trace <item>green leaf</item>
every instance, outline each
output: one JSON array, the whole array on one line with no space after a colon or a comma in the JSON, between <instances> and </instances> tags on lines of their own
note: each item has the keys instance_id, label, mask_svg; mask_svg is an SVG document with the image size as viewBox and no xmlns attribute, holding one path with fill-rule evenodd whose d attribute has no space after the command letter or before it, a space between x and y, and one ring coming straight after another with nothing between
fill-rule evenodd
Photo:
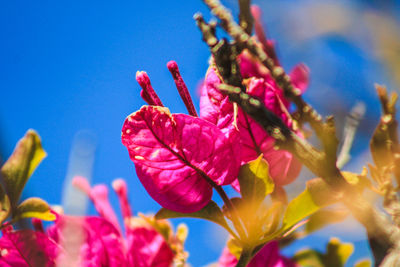
<instances>
[{"instance_id":1,"label":"green leaf","mask_svg":"<svg viewBox=\"0 0 400 267\"><path fill-rule=\"evenodd\" d=\"M10 213L11 209L11 207L9 199L5 192L5 191L2 185L0 185L0 225L6 220Z\"/></svg>"},{"instance_id":2,"label":"green leaf","mask_svg":"<svg viewBox=\"0 0 400 267\"><path fill-rule=\"evenodd\" d=\"M163 208L159 210L155 216L156 219L160 219L181 218L199 218L208 220L212 222L214 222L220 225L226 229L230 229L229 228L222 212L216 203L212 201L208 204L202 209L196 212L192 213L183 213L177 212Z\"/></svg>"},{"instance_id":3,"label":"green leaf","mask_svg":"<svg viewBox=\"0 0 400 267\"><path fill-rule=\"evenodd\" d=\"M12 216L16 219L29 218L36 218L47 221L52 221L56 219L56 216L52 213L51 213L49 205L43 200L39 198L33 197L27 199L20 204L17 208L14 216Z\"/></svg>"},{"instance_id":4,"label":"green leaf","mask_svg":"<svg viewBox=\"0 0 400 267\"><path fill-rule=\"evenodd\" d=\"M239 241L235 239L231 238L230 238L227 243L227 245L226 245L230 253L236 257L236 259L240 259L239 258L241 254L243 249Z\"/></svg>"},{"instance_id":5,"label":"green leaf","mask_svg":"<svg viewBox=\"0 0 400 267\"><path fill-rule=\"evenodd\" d=\"M348 259L350 257L354 250L354 248L353 244L349 243L341 243L339 239L335 238L331 238L327 246L327 251L325 255L324 256L324 262L326 266L344 266Z\"/></svg>"},{"instance_id":6,"label":"green leaf","mask_svg":"<svg viewBox=\"0 0 400 267\"><path fill-rule=\"evenodd\" d=\"M309 234L322 228L330 224L336 223L341 221L345 219L348 215L350 211L343 209L334 209L330 210L326 209L321 209L323 210L319 210L310 216L309 220L306 225L305 230L305 232Z\"/></svg>"},{"instance_id":7,"label":"green leaf","mask_svg":"<svg viewBox=\"0 0 400 267\"><path fill-rule=\"evenodd\" d=\"M359 261L353 266L356 267L370 267L372 266L371 261L367 259L364 259Z\"/></svg>"},{"instance_id":8,"label":"green leaf","mask_svg":"<svg viewBox=\"0 0 400 267\"><path fill-rule=\"evenodd\" d=\"M27 181L46 154L42 147L40 138L36 132L32 130L28 130L24 137L19 141L13 153L1 168L1 174L3 178L6 191L11 202L11 206L15 207L17 204L23 189Z\"/></svg>"},{"instance_id":9,"label":"green leaf","mask_svg":"<svg viewBox=\"0 0 400 267\"><path fill-rule=\"evenodd\" d=\"M325 267L321 259L322 255L317 251L309 249L305 249L307 250L302 250L298 252L293 256L292 260L302 266L313 267Z\"/></svg>"},{"instance_id":10,"label":"green leaf","mask_svg":"<svg viewBox=\"0 0 400 267\"><path fill-rule=\"evenodd\" d=\"M322 254L321 252L310 249L303 250L297 253L292 259L302 266L323 267L344 267L348 259L353 252L354 248L351 243L341 243L339 239L335 238L331 238L331 239L327 245L326 253ZM364 267L363 265L360 266Z\"/></svg>"},{"instance_id":11,"label":"green leaf","mask_svg":"<svg viewBox=\"0 0 400 267\"><path fill-rule=\"evenodd\" d=\"M284 215L282 231L286 231L299 222L317 211L321 208L334 203L339 200L339 196L334 194L330 189L328 185L320 178L314 178L306 183L306 189L289 203Z\"/></svg>"},{"instance_id":12,"label":"green leaf","mask_svg":"<svg viewBox=\"0 0 400 267\"><path fill-rule=\"evenodd\" d=\"M273 192L274 188L274 183L269 174L269 168L268 164L261 154L257 159L249 162L241 167L238 179L239 181L241 194L244 200L249 203L256 205L263 201L265 197L269 194Z\"/></svg>"}]
</instances>

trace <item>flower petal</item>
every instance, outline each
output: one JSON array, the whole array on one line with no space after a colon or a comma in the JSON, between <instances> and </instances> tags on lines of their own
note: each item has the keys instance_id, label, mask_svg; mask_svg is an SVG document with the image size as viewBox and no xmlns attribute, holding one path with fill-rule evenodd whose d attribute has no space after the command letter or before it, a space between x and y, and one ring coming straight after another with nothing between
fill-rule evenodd
<instances>
[{"instance_id":1,"label":"flower petal","mask_svg":"<svg viewBox=\"0 0 400 267\"><path fill-rule=\"evenodd\" d=\"M290 74L291 80L293 84L296 88L300 89L301 92L304 93L309 83L309 68L304 64L297 64L293 69Z\"/></svg>"},{"instance_id":2,"label":"flower petal","mask_svg":"<svg viewBox=\"0 0 400 267\"><path fill-rule=\"evenodd\" d=\"M0 266L19 266L23 267L27 266L55 266L57 257L57 256L61 248L43 233L30 230L21 230L19 231L11 231L3 232L3 235L0 240Z\"/></svg>"},{"instance_id":3,"label":"flower petal","mask_svg":"<svg viewBox=\"0 0 400 267\"><path fill-rule=\"evenodd\" d=\"M151 225L147 223L141 218L132 218L129 223L127 232L128 252L128 262L129 266L146 267L170 267L173 261L174 254L162 235L155 230Z\"/></svg>"},{"instance_id":4,"label":"flower petal","mask_svg":"<svg viewBox=\"0 0 400 267\"><path fill-rule=\"evenodd\" d=\"M117 267L126 266L125 249L123 239L118 229L106 219L99 217L83 217L59 216L55 224L48 229L48 234L65 249L66 253L60 255L56 262L61 266L83 266L87 267L104 266Z\"/></svg>"},{"instance_id":5,"label":"flower petal","mask_svg":"<svg viewBox=\"0 0 400 267\"><path fill-rule=\"evenodd\" d=\"M237 178L240 162L234 154L231 141L224 135L220 129L211 123L202 119L183 114L170 114L168 109L154 106L144 106L138 111L127 117L122 130L122 142L128 149L130 156L136 167L137 175L148 192L159 204L168 209L180 212L193 212L201 209L211 200L212 188L207 180L219 185L227 185Z\"/></svg>"}]
</instances>

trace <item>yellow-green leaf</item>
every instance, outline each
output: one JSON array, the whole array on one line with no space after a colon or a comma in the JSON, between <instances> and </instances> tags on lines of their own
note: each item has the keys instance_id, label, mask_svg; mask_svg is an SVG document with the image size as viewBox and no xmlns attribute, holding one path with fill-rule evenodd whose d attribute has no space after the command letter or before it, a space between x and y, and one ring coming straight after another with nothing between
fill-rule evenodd
<instances>
[{"instance_id":1,"label":"yellow-green leaf","mask_svg":"<svg viewBox=\"0 0 400 267\"><path fill-rule=\"evenodd\" d=\"M306 183L306 189L299 195L291 201L289 203L284 215L283 222L283 227L282 231L288 230L300 221L304 219L317 211L321 208L334 203L340 198L332 192L327 184L320 178L314 178Z\"/></svg>"},{"instance_id":2,"label":"yellow-green leaf","mask_svg":"<svg viewBox=\"0 0 400 267\"><path fill-rule=\"evenodd\" d=\"M15 207L17 204L25 184L36 168L46 155L46 153L42 147L40 138L36 132L32 130L28 130L24 137L19 141L13 153L1 168L1 174L3 178L6 191L11 202L11 206Z\"/></svg>"},{"instance_id":3,"label":"yellow-green leaf","mask_svg":"<svg viewBox=\"0 0 400 267\"><path fill-rule=\"evenodd\" d=\"M353 252L354 248L351 243L341 243L339 239L335 238L331 238L327 246L326 253L322 253L318 251L310 249L303 250L296 253L292 259L302 266L313 267L344 267L348 259ZM360 267L364 267L362 264ZM369 265L364 265L366 267Z\"/></svg>"},{"instance_id":4,"label":"yellow-green leaf","mask_svg":"<svg viewBox=\"0 0 400 267\"><path fill-rule=\"evenodd\" d=\"M27 199L20 204L17 208L15 213L13 217L16 219L29 218L36 218L47 221L52 221L56 219L55 214L51 213L49 205L43 200L39 198L33 197Z\"/></svg>"},{"instance_id":5,"label":"yellow-green leaf","mask_svg":"<svg viewBox=\"0 0 400 267\"><path fill-rule=\"evenodd\" d=\"M360 261L355 264L354 267L370 267L372 266L371 261L367 259L364 259Z\"/></svg>"},{"instance_id":6,"label":"yellow-green leaf","mask_svg":"<svg viewBox=\"0 0 400 267\"><path fill-rule=\"evenodd\" d=\"M314 250L309 249L305 249L298 252L293 256L292 260L294 261L301 266L314 267L325 267L325 266L322 261L321 257L322 255L318 252Z\"/></svg>"},{"instance_id":7,"label":"yellow-green leaf","mask_svg":"<svg viewBox=\"0 0 400 267\"><path fill-rule=\"evenodd\" d=\"M269 174L269 168L268 164L261 154L258 158L246 164L241 167L238 179L239 180L241 195L245 201L256 205L262 201L269 194L273 192L274 188L274 183Z\"/></svg>"},{"instance_id":8,"label":"yellow-green leaf","mask_svg":"<svg viewBox=\"0 0 400 267\"><path fill-rule=\"evenodd\" d=\"M353 244L349 243L341 243L339 239L335 238L331 238L327 246L327 251L324 259L325 263L331 263L336 262L335 266L344 266L348 259L350 257L354 250L354 248Z\"/></svg>"},{"instance_id":9,"label":"yellow-green leaf","mask_svg":"<svg viewBox=\"0 0 400 267\"><path fill-rule=\"evenodd\" d=\"M241 245L240 244L236 239L230 238L227 243L227 247L230 253L236 257L238 260L240 256L242 252L242 250L243 250Z\"/></svg>"},{"instance_id":10,"label":"yellow-green leaf","mask_svg":"<svg viewBox=\"0 0 400 267\"><path fill-rule=\"evenodd\" d=\"M227 223L221 210L215 202L211 201L210 202L209 204L208 204L202 209L196 212L192 213L182 213L170 210L163 208L159 210L155 216L156 219L160 219L181 218L199 218L208 220L216 223L227 229L229 229L229 227Z\"/></svg>"},{"instance_id":11,"label":"yellow-green leaf","mask_svg":"<svg viewBox=\"0 0 400 267\"><path fill-rule=\"evenodd\" d=\"M10 213L11 208L9 199L5 192L4 188L0 184L0 225L6 220Z\"/></svg>"}]
</instances>

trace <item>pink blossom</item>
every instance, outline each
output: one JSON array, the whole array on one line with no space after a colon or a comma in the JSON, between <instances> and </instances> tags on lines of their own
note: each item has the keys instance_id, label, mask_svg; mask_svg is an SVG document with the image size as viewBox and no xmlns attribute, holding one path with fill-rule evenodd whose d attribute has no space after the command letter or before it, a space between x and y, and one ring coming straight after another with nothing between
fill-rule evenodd
<instances>
[{"instance_id":1,"label":"pink blossom","mask_svg":"<svg viewBox=\"0 0 400 267\"><path fill-rule=\"evenodd\" d=\"M78 260L74 259L69 255L61 255L59 259L62 263L79 262L79 266L110 266L165 267L171 266L176 252L172 250L169 244L169 239L173 239L172 233L169 229L170 236L165 237L155 229L157 225L162 224L164 228L170 229L171 227L163 221L151 223L146 217L132 217L132 211L127 198L127 187L124 180L118 179L113 182L113 188L119 199L124 222L125 236L121 233L121 228L116 219L116 215L109 202L108 197L108 190L106 186L102 185L98 185L91 188L86 179L82 177L75 177L73 183L78 187L88 194L101 217L74 217L62 215L58 217L55 225L48 229L49 236L64 247L69 246L68 252L77 254ZM82 234L80 240L77 240L76 233ZM74 251L77 247L78 251Z\"/></svg>"},{"instance_id":2,"label":"pink blossom","mask_svg":"<svg viewBox=\"0 0 400 267\"><path fill-rule=\"evenodd\" d=\"M171 72L181 96L188 110L191 115L179 114L171 114L168 109L163 107L161 102L152 89L148 76L143 72L137 73L137 79L143 89L141 95L152 106L144 106L138 111L128 116L124 123L122 130L122 143L127 147L130 157L135 164L137 175L147 191L161 206L175 211L187 213L197 211L207 205L211 199L213 186L231 184L237 177L241 159L237 156L234 140L225 135L224 130L204 119L198 117L187 89L179 73L176 63L172 61L167 65Z\"/></svg>"},{"instance_id":3,"label":"pink blossom","mask_svg":"<svg viewBox=\"0 0 400 267\"><path fill-rule=\"evenodd\" d=\"M138 267L171 267L176 257L181 261L187 257L183 250L183 241L175 236L169 223L163 220L157 221L147 216L133 217L127 198L127 187L125 181L120 179L114 181L113 187L119 197L124 223L124 227L120 227L115 213L108 200L108 189L103 184L91 188L86 179L77 176L74 180L74 184L87 193L93 202L100 216L89 216L79 217L56 214L57 218L54 225L50 226L45 233L40 220L34 219L33 224L36 230L21 230L17 231L7 228L3 231L3 235L0 239L0 266L71 266L94 267L102 266L113 267L133 266ZM125 227L125 234L120 231Z\"/></svg>"},{"instance_id":4,"label":"pink blossom","mask_svg":"<svg viewBox=\"0 0 400 267\"><path fill-rule=\"evenodd\" d=\"M297 265L287 257L281 255L279 251L279 246L277 241L272 241L266 245L255 255L247 266L248 267L296 267ZM238 259L231 253L227 247L225 247L218 263L218 267L234 267L238 263Z\"/></svg>"},{"instance_id":5,"label":"pink blossom","mask_svg":"<svg viewBox=\"0 0 400 267\"><path fill-rule=\"evenodd\" d=\"M234 117L234 107L229 101L228 97L219 92L218 87L221 82L214 68L210 68L207 73L205 81L202 88L200 116L205 119L217 125L225 134L233 139L240 139L235 143L240 143L240 151L242 165L256 158L262 152L270 167L270 174L277 185L284 185L290 183L296 178L302 165L287 151L274 149L274 141L265 131L262 127L239 108L236 120ZM257 97L263 101L266 107L280 117L291 128L292 122L288 109L289 103L284 98L282 91L275 86L274 83L268 83L262 78L250 78L247 82L247 93ZM235 134L237 128L239 131L239 135Z\"/></svg>"},{"instance_id":6,"label":"pink blossom","mask_svg":"<svg viewBox=\"0 0 400 267\"><path fill-rule=\"evenodd\" d=\"M18 266L22 267L39 266L48 267L56 265L57 256L62 249L52 240L48 236L41 232L30 230L25 230L13 231L11 227L2 231L3 235L0 239L0 266Z\"/></svg>"}]
</instances>

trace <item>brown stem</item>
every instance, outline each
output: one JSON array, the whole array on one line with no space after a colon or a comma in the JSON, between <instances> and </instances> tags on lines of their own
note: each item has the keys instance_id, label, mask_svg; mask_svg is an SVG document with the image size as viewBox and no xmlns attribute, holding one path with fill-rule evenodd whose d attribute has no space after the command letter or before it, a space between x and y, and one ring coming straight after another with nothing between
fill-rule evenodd
<instances>
[{"instance_id":1,"label":"brown stem","mask_svg":"<svg viewBox=\"0 0 400 267\"><path fill-rule=\"evenodd\" d=\"M254 21L253 17L250 10L251 0L239 0L239 6L240 10L239 17L239 23L242 28L246 33L250 35L252 32Z\"/></svg>"}]
</instances>

